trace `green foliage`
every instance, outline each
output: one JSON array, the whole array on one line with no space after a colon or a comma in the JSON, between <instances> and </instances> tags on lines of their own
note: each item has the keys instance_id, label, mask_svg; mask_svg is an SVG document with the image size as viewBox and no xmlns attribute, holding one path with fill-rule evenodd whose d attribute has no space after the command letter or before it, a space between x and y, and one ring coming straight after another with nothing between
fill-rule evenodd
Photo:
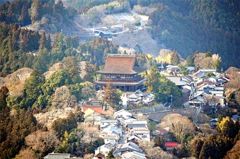
<instances>
[{"instance_id":1,"label":"green foliage","mask_svg":"<svg viewBox=\"0 0 240 159\"><path fill-rule=\"evenodd\" d=\"M31 0L26 0L24 1L20 0L16 0L10 3L6 3L0 6L0 22L11 23L17 23L23 25L27 25L31 23L30 14L29 16L28 10L31 6Z\"/></svg>"},{"instance_id":2,"label":"green foliage","mask_svg":"<svg viewBox=\"0 0 240 159\"><path fill-rule=\"evenodd\" d=\"M72 56L67 56L69 57L64 57L63 62L66 68L65 67L65 72L67 72L69 76L70 80L71 78L71 83L79 83L81 82L80 73L79 66L79 62L76 58Z\"/></svg>"},{"instance_id":3,"label":"green foliage","mask_svg":"<svg viewBox=\"0 0 240 159\"><path fill-rule=\"evenodd\" d=\"M181 106L180 99L182 95L182 93L180 89L172 82L170 81L165 77L160 75L160 74L156 68L151 68L146 74L146 83L145 83L147 87L149 92L153 92L155 94L155 98L158 102L167 103L165 102L170 102L171 98L172 98L174 106Z\"/></svg>"},{"instance_id":4,"label":"green foliage","mask_svg":"<svg viewBox=\"0 0 240 159\"><path fill-rule=\"evenodd\" d=\"M39 43L40 35L36 32L28 30L21 29L19 26L15 25L7 25L3 23L0 23L0 71L4 73L10 73L21 67L28 66L32 66L33 62L33 55L24 53L22 52L32 52L38 50L39 46Z\"/></svg>"},{"instance_id":5,"label":"green foliage","mask_svg":"<svg viewBox=\"0 0 240 159\"><path fill-rule=\"evenodd\" d=\"M158 68L152 67L148 72L147 70L145 77L146 75L146 80L145 85L146 85L149 92L156 92L159 85L160 85L160 80L159 82L160 76L160 74L158 70L156 69Z\"/></svg>"},{"instance_id":6,"label":"green foliage","mask_svg":"<svg viewBox=\"0 0 240 159\"><path fill-rule=\"evenodd\" d=\"M219 53L224 60L223 67L233 66L239 66L239 57L238 55L239 45L235 45L240 42L239 34L240 36L239 24L240 26L239 1L235 0L230 1L226 0L221 1L217 0L210 0L212 1L204 0L195 1L193 0L173 0L171 1L164 1L158 2L158 8L150 17L152 24L153 31L152 32L153 36L157 38L160 42L165 44L167 48L171 48L180 52L183 56L187 56L199 50L205 52L210 51Z\"/></svg>"},{"instance_id":7,"label":"green foliage","mask_svg":"<svg viewBox=\"0 0 240 159\"><path fill-rule=\"evenodd\" d=\"M189 66L195 66L194 63L194 61L193 56L189 55L188 57L187 55L186 61L186 65Z\"/></svg>"},{"instance_id":8,"label":"green foliage","mask_svg":"<svg viewBox=\"0 0 240 159\"><path fill-rule=\"evenodd\" d=\"M70 90L72 95L74 95L77 99L79 102L82 98L83 100L84 95L82 93L83 85L79 83L77 83L75 84L69 85Z\"/></svg>"},{"instance_id":9,"label":"green foliage","mask_svg":"<svg viewBox=\"0 0 240 159\"><path fill-rule=\"evenodd\" d=\"M92 142L89 143L91 144L88 144L86 148L87 148L87 152L90 153L94 153L95 150L100 146L104 144L104 140L100 138Z\"/></svg>"},{"instance_id":10,"label":"green foliage","mask_svg":"<svg viewBox=\"0 0 240 159\"><path fill-rule=\"evenodd\" d=\"M186 67L181 65L179 66L180 68L180 70L182 74L186 76L187 74L188 76L188 71Z\"/></svg>"},{"instance_id":11,"label":"green foliage","mask_svg":"<svg viewBox=\"0 0 240 159\"><path fill-rule=\"evenodd\" d=\"M34 71L31 75L26 81L24 87L24 91L23 95L22 100L19 104L20 108L25 108L40 107L38 106L42 103L38 103L38 98L42 93L42 92L41 88L44 82L44 77L40 74L38 72Z\"/></svg>"},{"instance_id":12,"label":"green foliage","mask_svg":"<svg viewBox=\"0 0 240 159\"><path fill-rule=\"evenodd\" d=\"M114 54L118 53L117 47L115 46L110 42L109 41L97 38L92 41L88 42L84 44L80 45L79 49L82 54L88 54L84 56L84 57L86 61L90 61L90 63L96 64L98 66L103 65L105 60L105 56L108 54Z\"/></svg>"},{"instance_id":13,"label":"green foliage","mask_svg":"<svg viewBox=\"0 0 240 159\"><path fill-rule=\"evenodd\" d=\"M65 131L63 136L62 137L61 143L59 145L56 150L56 152L65 153L70 153L77 156L84 156L84 154L93 153L94 153L95 149L100 146L104 144L104 143L103 139L97 139L89 143L85 143L82 139L84 134L84 131L77 129L75 129L70 132Z\"/></svg>"},{"instance_id":14,"label":"green foliage","mask_svg":"<svg viewBox=\"0 0 240 159\"><path fill-rule=\"evenodd\" d=\"M71 19L75 13L75 10L71 8L71 9L64 8L63 3L59 0L56 4L54 0L15 0L9 3L6 3L0 6L0 22L4 22L10 24L10 23L14 23L19 24L23 26L28 25L35 22L39 20L41 20L42 17L46 15L46 14L51 15L59 20L58 18L62 18L66 20Z\"/></svg>"},{"instance_id":15,"label":"green foliage","mask_svg":"<svg viewBox=\"0 0 240 159\"><path fill-rule=\"evenodd\" d=\"M48 80L47 78L46 82L42 85L41 90L42 88L42 94L38 97L38 101L41 108L45 108L49 103L50 105L51 100L51 96L55 91L57 87L61 87L61 86L69 84L72 82L69 75L66 71L63 70L55 72Z\"/></svg>"},{"instance_id":16,"label":"green foliage","mask_svg":"<svg viewBox=\"0 0 240 159\"><path fill-rule=\"evenodd\" d=\"M68 133L72 130L77 127L77 122L82 122L83 120L83 113L80 111L75 114L71 113L72 114L69 114L68 118L64 119L60 119L55 121L54 122L52 126L52 128L56 133L59 138L64 137L65 137L64 134Z\"/></svg>"}]
</instances>

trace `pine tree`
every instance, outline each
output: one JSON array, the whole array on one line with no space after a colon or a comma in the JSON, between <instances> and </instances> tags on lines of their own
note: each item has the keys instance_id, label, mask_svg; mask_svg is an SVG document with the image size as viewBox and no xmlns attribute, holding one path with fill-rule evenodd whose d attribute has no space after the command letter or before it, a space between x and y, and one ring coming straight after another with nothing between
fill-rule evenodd
<instances>
[{"instance_id":1,"label":"pine tree","mask_svg":"<svg viewBox=\"0 0 240 159\"><path fill-rule=\"evenodd\" d=\"M43 50L42 49L46 48L46 41L47 43L45 32L43 32L40 36L39 46L39 50Z\"/></svg>"},{"instance_id":2,"label":"pine tree","mask_svg":"<svg viewBox=\"0 0 240 159\"><path fill-rule=\"evenodd\" d=\"M40 12L40 1L38 0L33 0L32 3L30 12L31 18L32 23L33 23L38 20L40 15L39 16Z\"/></svg>"}]
</instances>

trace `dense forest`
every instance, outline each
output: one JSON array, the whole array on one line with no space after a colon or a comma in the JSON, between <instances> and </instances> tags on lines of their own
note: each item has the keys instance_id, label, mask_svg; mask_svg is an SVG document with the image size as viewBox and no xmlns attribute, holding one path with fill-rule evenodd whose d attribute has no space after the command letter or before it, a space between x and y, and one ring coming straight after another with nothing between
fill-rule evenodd
<instances>
[{"instance_id":1,"label":"dense forest","mask_svg":"<svg viewBox=\"0 0 240 159\"><path fill-rule=\"evenodd\" d=\"M240 58L238 55L239 46L240 42L240 28L239 30L240 22L240 2L237 0L230 0L232 1L224 0L211 0L213 1L205 0L200 0L196 1L190 0L172 0L170 1L164 0L158 2L159 6L157 10L151 15L152 25L152 34L159 42L164 44L168 48L176 50L185 57L189 55L199 51L204 52L209 52L218 53L224 60L223 67L226 68L232 65L239 67L239 62Z\"/></svg>"},{"instance_id":2,"label":"dense forest","mask_svg":"<svg viewBox=\"0 0 240 159\"><path fill-rule=\"evenodd\" d=\"M0 21L3 22L10 24L12 23L16 24L20 24L22 26L28 25L35 22L36 21L41 20L42 17L46 15L53 16L66 19L71 18L74 14L75 13L73 9L66 9L63 5L62 1L57 2L56 4L54 0L16 0L12 2L10 2L4 3L4 4L0 6Z\"/></svg>"}]
</instances>

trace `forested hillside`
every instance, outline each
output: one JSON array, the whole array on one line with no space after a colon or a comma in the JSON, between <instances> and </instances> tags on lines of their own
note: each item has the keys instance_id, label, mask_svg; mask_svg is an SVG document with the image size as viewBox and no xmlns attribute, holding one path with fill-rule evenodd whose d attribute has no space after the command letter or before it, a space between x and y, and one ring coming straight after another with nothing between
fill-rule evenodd
<instances>
[{"instance_id":1,"label":"forested hillside","mask_svg":"<svg viewBox=\"0 0 240 159\"><path fill-rule=\"evenodd\" d=\"M188 55L198 51L204 52L208 52L219 53L224 61L223 66L225 68L231 65L238 66L239 68L239 63L240 57L238 56L240 44L240 1L236 0L210 0L200 0L196 1L192 0L160 0L158 9L151 16L153 31L152 29L152 34L159 42L164 44L168 48L174 49L184 56L188 56Z\"/></svg>"}]
</instances>

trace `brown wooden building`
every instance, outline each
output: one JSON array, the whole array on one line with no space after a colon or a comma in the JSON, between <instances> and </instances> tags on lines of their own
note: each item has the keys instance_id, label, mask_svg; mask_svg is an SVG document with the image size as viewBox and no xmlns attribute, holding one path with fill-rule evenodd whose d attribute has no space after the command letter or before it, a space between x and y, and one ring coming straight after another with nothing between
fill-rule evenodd
<instances>
[{"instance_id":1,"label":"brown wooden building","mask_svg":"<svg viewBox=\"0 0 240 159\"><path fill-rule=\"evenodd\" d=\"M137 71L134 70L135 60L136 59L135 55L123 55L118 54L114 55L108 55L106 59L104 68L101 70L97 72L101 76L95 81L97 88L102 88L106 86L108 84L110 84L112 88L116 88L121 90L124 91L135 91L143 88L145 79L140 76Z\"/></svg>"}]
</instances>

